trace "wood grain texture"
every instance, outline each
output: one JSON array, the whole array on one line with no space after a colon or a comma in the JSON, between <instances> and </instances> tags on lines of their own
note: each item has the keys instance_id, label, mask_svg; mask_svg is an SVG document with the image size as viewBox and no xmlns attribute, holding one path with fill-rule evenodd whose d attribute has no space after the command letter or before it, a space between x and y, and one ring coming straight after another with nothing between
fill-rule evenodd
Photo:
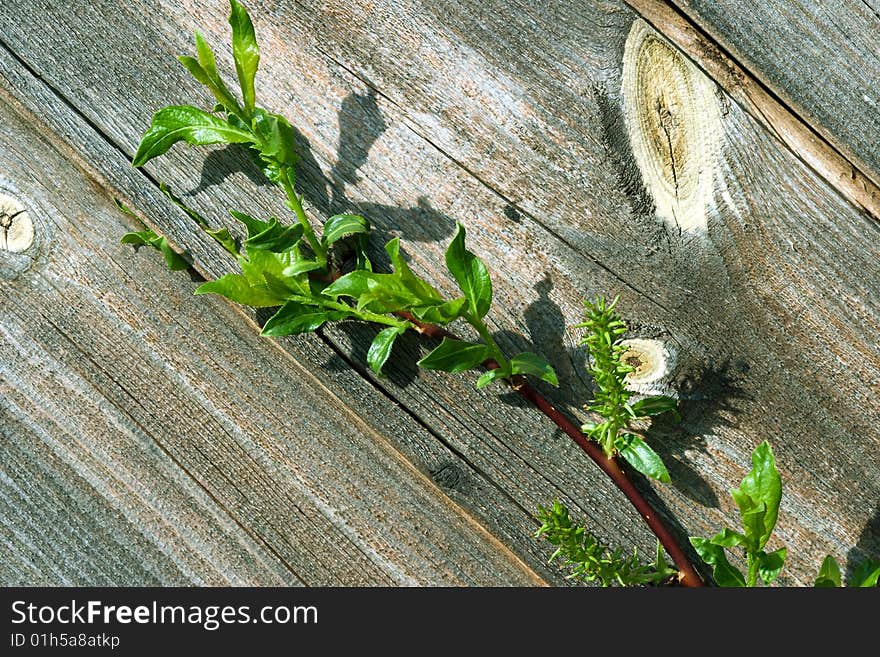
<instances>
[{"instance_id":1,"label":"wood grain texture","mask_svg":"<svg viewBox=\"0 0 880 657\"><path fill-rule=\"evenodd\" d=\"M665 0L627 0L627 4L631 6L649 23L679 47L757 121L776 137L816 174L827 182L845 198L880 222L880 185L862 158L849 149L840 146L840 140L827 137L828 132L797 109L792 109L758 78L736 61L707 33Z\"/></svg>"},{"instance_id":2,"label":"wood grain texture","mask_svg":"<svg viewBox=\"0 0 880 657\"><path fill-rule=\"evenodd\" d=\"M443 495L314 377L291 361L285 369L276 367L281 352L256 336L252 323L225 304L212 301L197 307L190 302L195 283L186 276L168 278L158 260L137 256L117 238L132 227L106 194L52 147L48 140L13 112L7 98L0 110L0 179L36 218L38 242L27 253L3 255L26 262L13 278L3 278L0 300L0 419L2 463L0 532L7 547L0 568L3 584L184 584L339 585L536 584L539 579Z\"/></svg>"},{"instance_id":3,"label":"wood grain texture","mask_svg":"<svg viewBox=\"0 0 880 657\"><path fill-rule=\"evenodd\" d=\"M666 459L675 483L654 493L684 533L705 535L738 520L727 491L747 472L750 450L765 437L772 441L786 485L777 540L792 552L781 584L809 583L825 552L849 561L880 551L877 522L880 362L876 225L846 202L719 91L724 131L705 237L680 236L658 220L632 157L622 114L620 64L634 14L619 3L429 3L253 3L250 7L265 54L257 94L269 108L286 114L303 134L300 186L318 219L345 208L364 212L383 236L400 235L413 265L449 293L452 283L436 265L457 219L467 223L473 247L493 270L497 306L491 317L501 345L511 351L534 346L550 358L569 386L550 395L574 414L589 394L577 332L566 328L579 320L581 299L620 292L633 337L659 338L676 348L678 367L666 387L683 399L684 423L656 427L653 442ZM463 489L456 498L530 563L540 560L525 531L530 510L559 493L607 540L651 549L651 538L584 457L517 400L473 391L471 378L418 372L410 365L426 347L404 340L388 379L369 381L389 398L375 416L398 404L427 430L424 436L394 435L395 445L422 470L438 443L455 454L523 515L499 514ZM5 44L120 151L130 156L153 110L171 102L209 101L171 57L190 50L189 34L198 27L216 47L225 73L230 71L225 3L78 6L65 11L41 6L39 27L23 20L35 3L8 3L0 11ZM234 148L201 154L177 149L147 169L151 175L169 181L213 221L223 221L226 207L278 210L281 198L259 182ZM215 250L177 215L155 213L144 205L156 226L192 251L197 267L212 276L226 270ZM330 330L325 338L370 379L362 364L371 329ZM110 159L92 165L111 186L129 185L138 198L151 198L150 185L121 175ZM10 61L3 80L25 104L37 93ZM87 154L92 146L59 127L54 128L74 150ZM284 340L287 351L302 341Z\"/></svg>"},{"instance_id":4,"label":"wood grain texture","mask_svg":"<svg viewBox=\"0 0 880 657\"><path fill-rule=\"evenodd\" d=\"M877 90L880 77L880 9L875 2L867 0L775 0L759 3L736 0L720 3L703 0L675 0L671 2L699 25L776 94L800 114L825 137L860 164L876 183L880 185L880 95Z\"/></svg>"}]
</instances>

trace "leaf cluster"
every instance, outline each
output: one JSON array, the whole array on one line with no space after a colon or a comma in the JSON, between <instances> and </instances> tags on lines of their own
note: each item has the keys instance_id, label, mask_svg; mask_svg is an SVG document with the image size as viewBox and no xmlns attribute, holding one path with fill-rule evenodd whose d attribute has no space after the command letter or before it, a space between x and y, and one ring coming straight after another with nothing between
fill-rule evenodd
<instances>
[{"instance_id":1,"label":"leaf cluster","mask_svg":"<svg viewBox=\"0 0 880 657\"><path fill-rule=\"evenodd\" d=\"M752 469L742 481L740 487L731 490L731 494L738 507L742 520L742 532L726 528L711 538L690 537L690 541L702 560L713 568L713 578L720 587L756 587L759 576L763 584L769 584L776 578L783 567L787 552L784 547L768 553L764 549L776 524L781 497L781 478L776 468L774 455L768 442L764 441L752 453ZM728 561L724 550L739 548L746 555L747 571L745 575Z\"/></svg>"},{"instance_id":2,"label":"leaf cluster","mask_svg":"<svg viewBox=\"0 0 880 657\"><path fill-rule=\"evenodd\" d=\"M852 587L871 588L880 586L880 560L867 559L858 564L851 575L847 578L846 587ZM842 581L841 569L833 556L827 555L823 561L814 584L815 587L842 587Z\"/></svg>"},{"instance_id":3,"label":"leaf cluster","mask_svg":"<svg viewBox=\"0 0 880 657\"><path fill-rule=\"evenodd\" d=\"M601 416L602 421L583 424L582 432L600 444L606 456L610 458L618 454L639 472L665 483L671 480L661 458L631 426L631 422L670 411L677 412L677 401L667 396L648 396L630 404L633 393L626 388L626 375L635 370L621 358L627 350L621 339L629 328L615 310L619 297L609 302L601 296L585 304L585 321L574 326L586 329L581 344L588 348L590 359L589 371L595 381L597 389L586 409Z\"/></svg>"},{"instance_id":4,"label":"leaf cluster","mask_svg":"<svg viewBox=\"0 0 880 657\"><path fill-rule=\"evenodd\" d=\"M558 386L553 368L538 355L526 351L507 360L490 334L484 319L492 304L492 284L486 264L465 247L466 229L460 225L444 256L447 268L463 295L445 300L434 286L415 274L405 260L396 237L384 246L393 271L385 273L375 271L366 250L371 224L362 216L342 213L326 220L320 238L310 224L294 187L295 133L285 118L257 106L254 81L261 56L251 19L238 0L231 0L232 50L242 100L227 86L218 73L214 53L200 34L195 35L197 57L185 56L178 58L185 68L216 97L216 104L211 112L185 105L165 107L156 112L138 148L132 164L140 167L181 141L194 145L239 143L247 145L269 179L282 188L299 223L287 226L276 218L258 219L243 212L231 211L231 215L242 224L247 234L241 245L226 228L214 229L162 184L163 192L238 261L240 271L201 285L195 294L217 294L246 306L279 308L262 328L262 336L281 336L315 331L329 321L359 320L383 326L368 350L367 361L372 370L380 375L397 338L408 329L420 329L426 324L444 326L460 319L474 328L482 341L474 342L446 338L418 364L427 369L461 373L493 360L495 366L478 379L477 388L513 375L531 375ZM179 264L165 239L148 232L126 234L123 242L150 245L162 250L170 266ZM333 250L344 244L355 254L354 268L343 275L336 270Z\"/></svg>"},{"instance_id":5,"label":"leaf cluster","mask_svg":"<svg viewBox=\"0 0 880 657\"><path fill-rule=\"evenodd\" d=\"M626 586L655 585L669 583L679 572L666 563L659 542L655 562L650 564L640 562L635 548L632 555L626 555L618 548L612 550L601 542L584 527L572 523L568 508L557 499L549 508L539 507L537 516L542 525L535 534L536 538L543 538L557 547L548 562L558 561L560 565L569 569L568 578L586 582L598 582L604 587L615 585Z\"/></svg>"}]
</instances>

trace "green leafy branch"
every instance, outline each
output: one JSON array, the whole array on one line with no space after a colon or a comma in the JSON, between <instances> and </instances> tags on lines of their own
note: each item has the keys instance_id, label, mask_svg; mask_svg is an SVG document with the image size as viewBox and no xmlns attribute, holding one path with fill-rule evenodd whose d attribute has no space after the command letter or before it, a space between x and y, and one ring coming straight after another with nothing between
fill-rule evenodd
<instances>
[{"instance_id":1,"label":"green leafy branch","mask_svg":"<svg viewBox=\"0 0 880 657\"><path fill-rule=\"evenodd\" d=\"M237 261L239 271L201 285L196 294L217 294L246 306L279 308L261 329L264 336L279 336L316 331L326 323L355 320L382 326L368 350L367 361L372 370L380 375L398 336L410 329L442 340L436 348L418 362L424 369L458 372L486 367L476 384L480 388L505 379L516 392L542 412L583 449L616 484L648 524L679 569L681 583L693 587L703 583L667 527L622 470L524 378L530 376L558 386L558 379L551 365L535 353L523 352L508 358L494 341L485 319L492 303L492 284L486 264L465 247L466 231L460 224L445 254L445 264L462 295L448 300L407 266L396 238L384 245L393 271L387 273L375 271L367 253L370 222L356 214L333 215L324 223L320 236L314 230L294 189L296 154L293 129L285 118L256 106L254 83L260 55L251 19L238 0L231 0L232 48L242 101L226 86L218 74L214 54L200 34L196 34L197 57L179 57L184 67L215 96L216 104L210 112L186 105L164 107L156 112L134 156L133 166L142 166L180 141L193 145L244 144L268 177L284 191L288 205L298 222L287 226L275 217L263 219L233 210L231 216L243 225L246 238L239 240L225 227L214 229L163 185L161 190ZM148 245L161 250L170 266L180 269L187 261L171 250L166 239L149 230L125 235L123 242ZM620 440L613 440L614 449L647 459L635 429L629 429ZM469 325L481 340L464 341L443 327L457 321ZM354 253L354 263L343 274L343 253ZM663 477L656 464L644 469Z\"/></svg>"},{"instance_id":2,"label":"green leafy branch","mask_svg":"<svg viewBox=\"0 0 880 657\"><path fill-rule=\"evenodd\" d=\"M867 559L858 564L846 582L847 587L871 588L880 586L880 561L872 559ZM840 567L832 555L828 555L822 562L814 584L815 587L839 587L843 585Z\"/></svg>"},{"instance_id":3,"label":"green leafy branch","mask_svg":"<svg viewBox=\"0 0 880 657\"><path fill-rule=\"evenodd\" d=\"M776 524L781 497L781 478L776 468L774 455L768 442L764 441L752 453L752 469L742 481L739 488L731 490L731 494L739 509L742 520L742 532L725 528L710 539L691 537L690 542L704 562L712 567L715 582L721 587L755 587L759 578L765 584L771 583L779 574L784 564L787 553L786 547L767 553L764 549ZM744 553L747 564L747 571L745 575L728 561L724 550L738 548Z\"/></svg>"},{"instance_id":4,"label":"green leafy branch","mask_svg":"<svg viewBox=\"0 0 880 657\"><path fill-rule=\"evenodd\" d=\"M647 564L641 562L635 549L632 555L627 556L618 548L612 549L602 543L584 527L575 525L570 518L569 510L559 500L555 500L550 508L539 507L537 519L542 523L534 538L543 538L558 547L547 562L558 561L561 566L569 569L568 578L586 582L598 581L604 588L613 585L627 586L658 585L670 583L676 579L679 571L668 565L663 555L662 547L658 541L655 562Z\"/></svg>"},{"instance_id":5,"label":"green leafy branch","mask_svg":"<svg viewBox=\"0 0 880 657\"><path fill-rule=\"evenodd\" d=\"M461 224L445 255L446 266L464 295L447 301L432 285L415 275L402 257L398 238L384 245L394 271L390 273L375 273L366 251L370 225L364 217L351 214L334 215L325 222L320 238L306 217L301 198L294 191L295 142L293 129L285 118L256 106L254 84L260 53L251 19L238 0L231 0L232 49L242 97L241 103L218 75L214 54L202 36L196 32L197 57L179 57L185 68L212 92L217 102L211 113L191 106L169 106L157 111L136 152L132 165L140 167L181 141L195 145L245 143L268 178L282 188L299 223L285 226L277 218L259 219L235 210L230 214L244 225L247 237L240 246L226 228L211 230L207 222L162 185L163 192L238 261L240 271L199 286L195 294L217 294L246 306L279 308L263 327L262 336L283 336L314 331L329 321L359 320L383 326L368 351L368 365L379 375L399 334L426 324L444 326L460 319L474 328L483 342L470 342L449 337L418 363L426 369L459 372L476 368L488 360L498 365L478 378L477 388L516 375L531 375L558 386L554 370L545 360L530 351L506 358L491 335L484 319L492 303L492 285L486 265L465 246L466 229ZM331 268L331 249L344 242L356 253L355 269L341 276ZM153 233L129 233L122 241L156 246L169 258L167 242Z\"/></svg>"},{"instance_id":6,"label":"green leafy branch","mask_svg":"<svg viewBox=\"0 0 880 657\"><path fill-rule=\"evenodd\" d=\"M639 472L665 483L671 480L661 458L646 442L642 433L632 427L632 422L669 411L677 413L677 401L667 396L648 396L630 404L633 394L626 386L626 375L635 369L622 361L622 356L628 350L622 343L622 336L629 330L615 309L619 297L608 303L604 297L597 297L595 301L585 303L585 321L574 327L587 329L581 343L588 348L591 363L589 370L595 381L597 389L593 400L586 406L587 410L600 416L597 421L584 424L581 429L589 437L600 444L606 457L611 458L618 454Z\"/></svg>"}]
</instances>

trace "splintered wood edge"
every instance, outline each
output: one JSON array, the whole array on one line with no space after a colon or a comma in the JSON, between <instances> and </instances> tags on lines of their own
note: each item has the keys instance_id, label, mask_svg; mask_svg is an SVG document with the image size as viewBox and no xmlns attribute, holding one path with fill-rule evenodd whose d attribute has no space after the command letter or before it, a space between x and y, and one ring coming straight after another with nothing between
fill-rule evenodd
<instances>
[{"instance_id":1,"label":"splintered wood edge","mask_svg":"<svg viewBox=\"0 0 880 657\"><path fill-rule=\"evenodd\" d=\"M870 170L856 154L843 152L827 140L815 129L768 91L761 82L744 69L711 38L669 4L660 0L624 0L635 12L678 47L748 113L775 136L794 154L847 200L871 215L873 219L880 221L880 188L876 179L877 173Z\"/></svg>"},{"instance_id":2,"label":"splintered wood edge","mask_svg":"<svg viewBox=\"0 0 880 657\"><path fill-rule=\"evenodd\" d=\"M715 164L723 133L720 110L713 82L644 21L637 19L632 26L625 45L622 68L622 95L625 120L634 157L646 188L654 200L657 215L678 230L695 234L705 233L707 226L707 210L712 203Z\"/></svg>"}]
</instances>

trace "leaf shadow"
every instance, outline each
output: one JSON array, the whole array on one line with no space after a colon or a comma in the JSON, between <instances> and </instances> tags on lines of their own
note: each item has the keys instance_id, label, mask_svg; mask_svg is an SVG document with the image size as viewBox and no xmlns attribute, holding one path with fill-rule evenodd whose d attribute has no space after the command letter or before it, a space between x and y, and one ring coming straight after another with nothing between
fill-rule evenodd
<instances>
[{"instance_id":1,"label":"leaf shadow","mask_svg":"<svg viewBox=\"0 0 880 657\"><path fill-rule=\"evenodd\" d=\"M863 529L855 546L850 549L847 554L847 561L845 566L846 578L851 577L858 566L867 559L880 560L880 505L875 507L873 515Z\"/></svg>"}]
</instances>

